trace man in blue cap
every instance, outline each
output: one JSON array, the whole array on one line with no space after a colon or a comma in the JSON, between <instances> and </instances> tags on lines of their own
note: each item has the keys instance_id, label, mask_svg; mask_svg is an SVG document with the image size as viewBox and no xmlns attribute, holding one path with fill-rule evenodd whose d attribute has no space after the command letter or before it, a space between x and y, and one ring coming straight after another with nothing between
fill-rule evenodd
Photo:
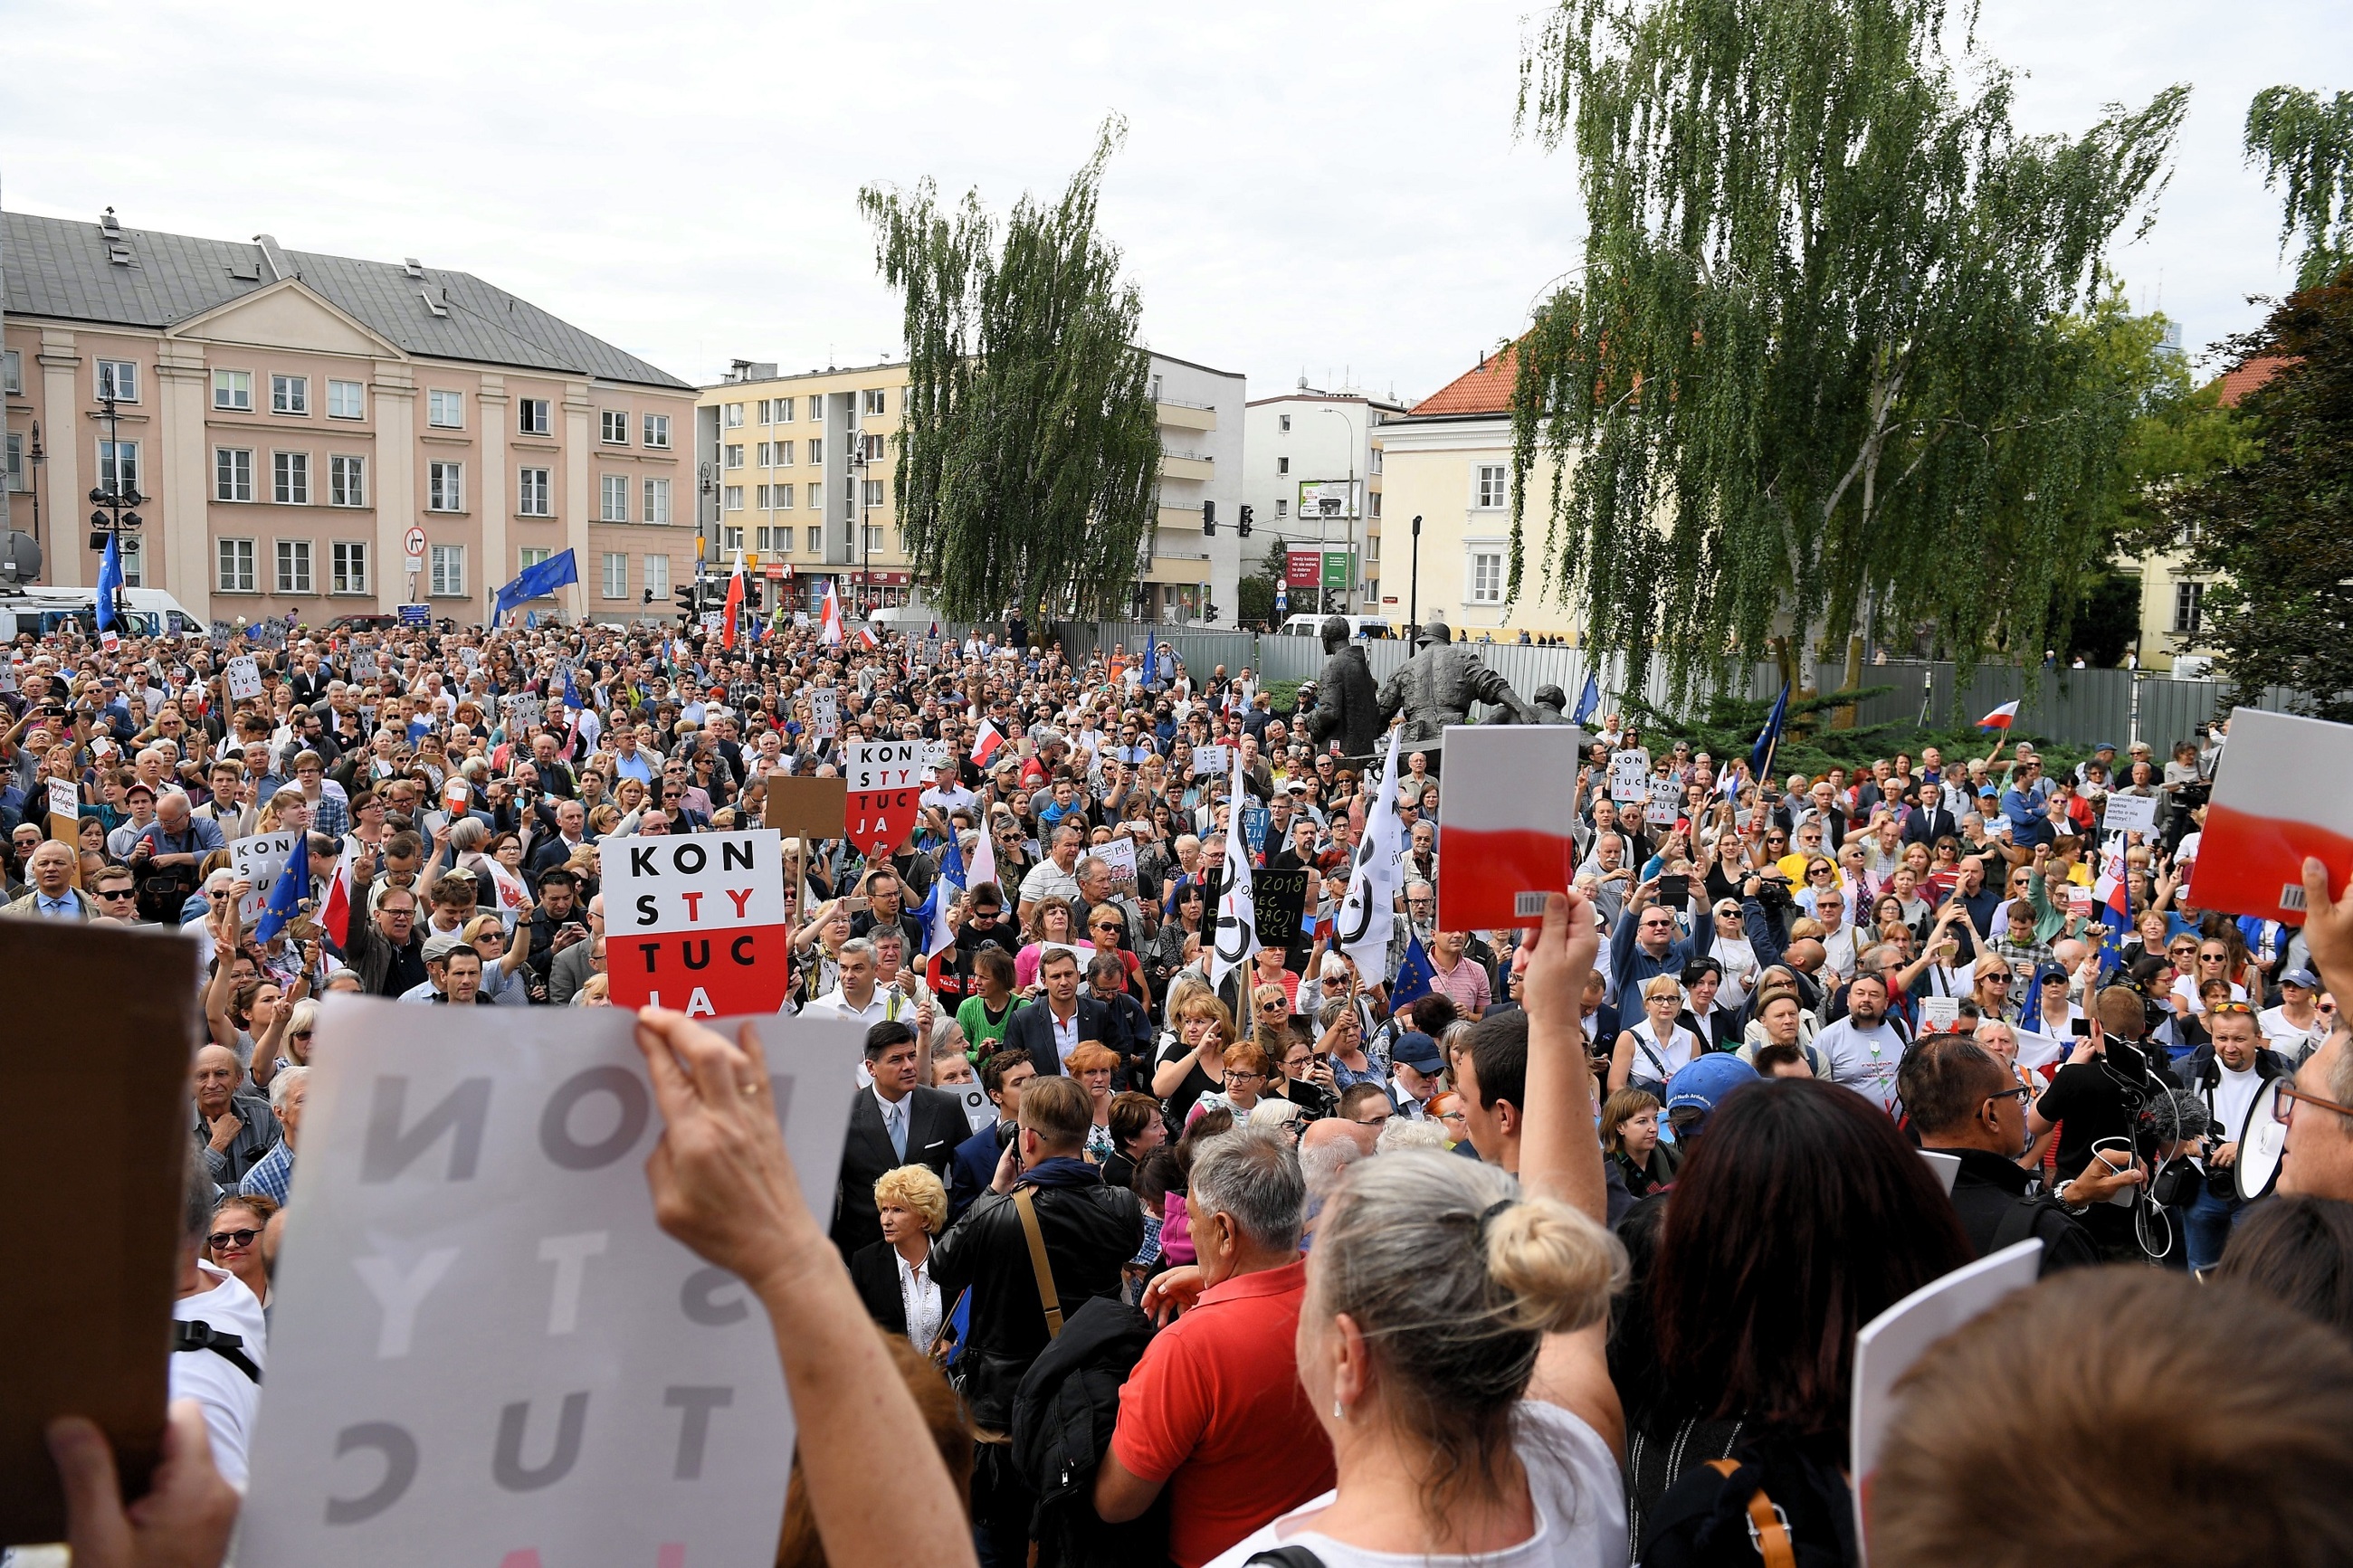
<instances>
[{"instance_id":1,"label":"man in blue cap","mask_svg":"<svg viewBox=\"0 0 2353 1568\"><path fill-rule=\"evenodd\" d=\"M1415 1029L1402 1034L1389 1051L1394 1072L1398 1114L1409 1120L1427 1120L1429 1100L1443 1087L1444 1056L1434 1039L1427 1034Z\"/></svg>"}]
</instances>

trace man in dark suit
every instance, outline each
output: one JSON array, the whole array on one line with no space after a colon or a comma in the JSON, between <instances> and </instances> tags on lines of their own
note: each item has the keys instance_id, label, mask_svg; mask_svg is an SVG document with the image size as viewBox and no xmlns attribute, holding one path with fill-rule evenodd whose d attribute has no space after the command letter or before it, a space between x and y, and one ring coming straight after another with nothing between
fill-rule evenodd
<instances>
[{"instance_id":1,"label":"man in dark suit","mask_svg":"<svg viewBox=\"0 0 2353 1568\"><path fill-rule=\"evenodd\" d=\"M1902 842L1908 843L1917 842L1933 846L1938 838L1947 837L1959 837L1958 817L1943 802L1941 785L1924 782L1919 786L1919 805L1908 815L1902 834Z\"/></svg>"},{"instance_id":2,"label":"man in dark suit","mask_svg":"<svg viewBox=\"0 0 2353 1568\"><path fill-rule=\"evenodd\" d=\"M908 1164L923 1164L944 1180L954 1151L967 1132L961 1101L946 1091L917 1087L918 1054L914 1031L904 1022L887 1020L871 1026L865 1040L864 1058L874 1084L855 1093L838 1183L830 1237L845 1258L883 1237L873 1194L874 1182L886 1171Z\"/></svg>"},{"instance_id":3,"label":"man in dark suit","mask_svg":"<svg viewBox=\"0 0 2353 1568\"><path fill-rule=\"evenodd\" d=\"M990 1190L1005 1149L1015 1136L1022 1087L1038 1074L1026 1049L1002 1046L980 1065L979 1082L997 1111L997 1121L969 1136L955 1152L949 1184L951 1219L958 1216L982 1194Z\"/></svg>"},{"instance_id":4,"label":"man in dark suit","mask_svg":"<svg viewBox=\"0 0 2353 1568\"><path fill-rule=\"evenodd\" d=\"M1079 994L1079 963L1074 951L1057 948L1041 960L1039 973L1044 994L1039 999L1016 1010L1005 1026L1004 1045L1026 1049L1039 1076L1062 1075L1064 1058L1083 1040L1102 1040L1105 1032L1105 1013L1102 1004Z\"/></svg>"}]
</instances>

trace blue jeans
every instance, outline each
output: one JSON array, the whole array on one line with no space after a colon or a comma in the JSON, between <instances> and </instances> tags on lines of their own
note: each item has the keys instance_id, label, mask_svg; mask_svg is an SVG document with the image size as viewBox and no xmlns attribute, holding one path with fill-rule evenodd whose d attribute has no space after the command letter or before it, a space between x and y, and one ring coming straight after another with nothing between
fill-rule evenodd
<instances>
[{"instance_id":1,"label":"blue jeans","mask_svg":"<svg viewBox=\"0 0 2353 1568\"><path fill-rule=\"evenodd\" d=\"M2182 1214L2189 1267L2192 1271L2205 1269L2219 1263L2231 1233L2245 1206L2240 1197L2218 1197L2201 1184L2196 1201Z\"/></svg>"}]
</instances>

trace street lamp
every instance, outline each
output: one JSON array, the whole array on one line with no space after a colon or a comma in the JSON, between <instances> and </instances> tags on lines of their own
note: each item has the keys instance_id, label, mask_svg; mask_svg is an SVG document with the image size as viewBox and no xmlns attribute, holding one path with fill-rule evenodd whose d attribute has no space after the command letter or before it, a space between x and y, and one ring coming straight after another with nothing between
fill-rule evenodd
<instances>
[{"instance_id":1,"label":"street lamp","mask_svg":"<svg viewBox=\"0 0 2353 1568\"><path fill-rule=\"evenodd\" d=\"M135 489L135 473L127 473L119 436L118 407L111 382L101 393L102 416L109 428L108 452L111 473L100 475L105 482L89 493L95 509L90 515L90 549L103 552L111 542L119 558L122 533L138 530L143 521L133 509L147 500ZM125 589L117 581L112 617L117 625L122 624Z\"/></svg>"},{"instance_id":2,"label":"street lamp","mask_svg":"<svg viewBox=\"0 0 2353 1568\"><path fill-rule=\"evenodd\" d=\"M1421 531L1422 516L1417 513L1411 520L1410 530L1412 541L1409 584L1409 635L1418 628L1418 576L1419 542Z\"/></svg>"},{"instance_id":3,"label":"street lamp","mask_svg":"<svg viewBox=\"0 0 2353 1568\"><path fill-rule=\"evenodd\" d=\"M864 500L863 480L867 467L864 435L854 426L849 437L849 447L846 464L851 512L856 522L857 535L850 559L853 566L852 610L862 616L865 608L864 579L871 575L866 558L867 510Z\"/></svg>"},{"instance_id":4,"label":"street lamp","mask_svg":"<svg viewBox=\"0 0 2353 1568\"><path fill-rule=\"evenodd\" d=\"M1347 434L1348 486L1346 493L1349 510L1345 516L1348 570L1347 580L1349 586L1344 590L1342 611L1348 610L1347 598L1356 584L1356 573L1354 537L1356 507L1355 458L1357 449L1356 427L1343 410L1326 406L1317 412L1341 418ZM1319 612L1329 607L1324 604L1321 551L1322 528L1319 522L1318 600Z\"/></svg>"}]
</instances>

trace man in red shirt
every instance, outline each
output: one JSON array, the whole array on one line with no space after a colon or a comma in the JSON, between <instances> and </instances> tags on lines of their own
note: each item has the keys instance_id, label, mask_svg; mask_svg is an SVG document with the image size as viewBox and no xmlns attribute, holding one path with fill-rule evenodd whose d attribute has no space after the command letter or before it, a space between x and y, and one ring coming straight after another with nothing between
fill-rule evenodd
<instances>
[{"instance_id":1,"label":"man in red shirt","mask_svg":"<svg viewBox=\"0 0 2353 1568\"><path fill-rule=\"evenodd\" d=\"M1203 1141L1193 1163L1187 1202L1199 1263L1156 1278L1145 1305L1186 1303L1183 1314L1154 1339L1124 1386L1114 1436L1098 1471L1094 1500L1099 1517L1114 1524L1141 1516L1166 1487L1170 1493L1169 1555L1180 1568L1199 1568L1267 1522L1321 1496L1336 1485L1333 1451L1299 1384L1294 1349L1306 1270L1298 1250L1306 1192L1298 1160L1285 1142L1261 1130L1239 1130Z\"/></svg>"}]
</instances>

